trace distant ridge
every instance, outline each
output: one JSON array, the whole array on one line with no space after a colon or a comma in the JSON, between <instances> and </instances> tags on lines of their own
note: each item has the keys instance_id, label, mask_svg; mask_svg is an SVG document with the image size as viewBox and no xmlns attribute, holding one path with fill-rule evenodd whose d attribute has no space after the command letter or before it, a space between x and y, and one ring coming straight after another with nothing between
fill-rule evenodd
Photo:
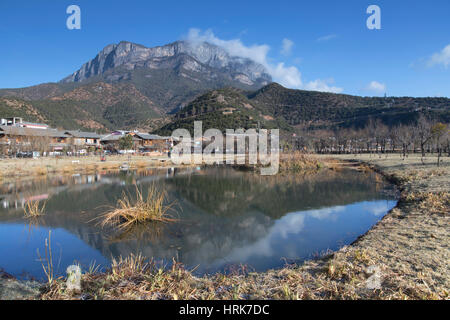
<instances>
[{"instance_id":1,"label":"distant ridge","mask_svg":"<svg viewBox=\"0 0 450 320\"><path fill-rule=\"evenodd\" d=\"M333 129L339 127L363 128L370 119L379 119L387 125L407 124L413 122L423 113L442 122L450 123L450 99L445 98L379 97L364 97L322 92L288 89L276 83L272 83L254 92L248 92L231 88L211 91L197 98L173 115L172 121L154 132L167 135L179 127L193 131L193 121L203 120L203 129L216 128L221 130L243 128L277 128L287 131L292 131L296 128L319 129Z\"/></svg>"}]
</instances>

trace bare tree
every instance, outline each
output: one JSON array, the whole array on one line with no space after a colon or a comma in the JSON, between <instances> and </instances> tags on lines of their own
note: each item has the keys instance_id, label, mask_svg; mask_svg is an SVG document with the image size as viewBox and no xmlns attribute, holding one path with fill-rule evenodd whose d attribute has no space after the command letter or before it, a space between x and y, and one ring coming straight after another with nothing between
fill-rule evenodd
<instances>
[{"instance_id":1,"label":"bare tree","mask_svg":"<svg viewBox=\"0 0 450 320\"><path fill-rule=\"evenodd\" d=\"M436 149L438 155L437 166L440 166L440 159L442 155L442 150L443 144L446 139L445 138L446 134L448 137L448 130L446 125L442 123L438 123L434 125L433 125L431 129L431 133L434 140L435 141Z\"/></svg>"},{"instance_id":2,"label":"bare tree","mask_svg":"<svg viewBox=\"0 0 450 320\"><path fill-rule=\"evenodd\" d=\"M339 154L344 153L345 153L346 149L347 149L348 137L348 131L345 129L336 129L334 132L334 142L335 148Z\"/></svg>"},{"instance_id":3,"label":"bare tree","mask_svg":"<svg viewBox=\"0 0 450 320\"><path fill-rule=\"evenodd\" d=\"M393 129L402 147L402 152L403 158L404 160L408 152L409 147L410 147L414 140L414 136L413 131L410 127L403 125L399 125Z\"/></svg>"},{"instance_id":4,"label":"bare tree","mask_svg":"<svg viewBox=\"0 0 450 320\"><path fill-rule=\"evenodd\" d=\"M393 153L395 153L395 151L396 147L399 142L399 138L398 137L397 132L394 127L390 130L389 131L388 136L390 140L390 145L392 154Z\"/></svg>"},{"instance_id":5,"label":"bare tree","mask_svg":"<svg viewBox=\"0 0 450 320\"><path fill-rule=\"evenodd\" d=\"M377 149L377 153L379 153L379 149L381 149L381 153L385 153L386 151L386 145L388 140L389 134L389 128L384 124L382 122L379 118L375 123L375 137ZM378 155L381 157L381 154Z\"/></svg>"},{"instance_id":6,"label":"bare tree","mask_svg":"<svg viewBox=\"0 0 450 320\"><path fill-rule=\"evenodd\" d=\"M450 157L450 135L447 131L446 138L445 140L447 141L443 144L446 146L447 156Z\"/></svg>"},{"instance_id":7,"label":"bare tree","mask_svg":"<svg viewBox=\"0 0 450 320\"><path fill-rule=\"evenodd\" d=\"M372 141L375 140L376 144L376 152L378 152L378 142L376 138L377 126L375 121L371 118L370 118L367 123L365 128L367 141L367 151L371 153L372 153Z\"/></svg>"},{"instance_id":8,"label":"bare tree","mask_svg":"<svg viewBox=\"0 0 450 320\"><path fill-rule=\"evenodd\" d=\"M421 156L422 163L424 163L425 151L425 147L428 142L432 139L433 135L431 129L432 126L430 122L422 113L417 121L416 129L415 131L417 135L417 141L419 142L422 158Z\"/></svg>"}]
</instances>

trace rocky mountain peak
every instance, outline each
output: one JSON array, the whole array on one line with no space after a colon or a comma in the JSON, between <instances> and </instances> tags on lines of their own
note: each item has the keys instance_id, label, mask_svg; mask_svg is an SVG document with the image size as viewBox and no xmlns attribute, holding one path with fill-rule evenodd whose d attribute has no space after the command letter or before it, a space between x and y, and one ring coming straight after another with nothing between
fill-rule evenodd
<instances>
[{"instance_id":1,"label":"rocky mountain peak","mask_svg":"<svg viewBox=\"0 0 450 320\"><path fill-rule=\"evenodd\" d=\"M221 75L225 75L232 81L236 81L251 86L255 85L262 86L272 81L264 66L246 58L230 56L224 48L205 42L198 42L178 41L162 46L150 48L141 45L126 41L122 41L117 44L110 44L100 51L95 58L84 64L80 69L61 81L65 83L76 82L82 82L97 76L103 77L107 71L109 77L105 80L116 79L124 79L123 75L116 75L115 69L122 68L118 73L123 73L123 69L131 71L141 68L160 69L174 68L180 66L180 61L174 60L183 60L182 67L185 66L187 70L199 72L203 72L207 69L209 73L213 72ZM193 68L196 63L198 65Z\"/></svg>"}]
</instances>

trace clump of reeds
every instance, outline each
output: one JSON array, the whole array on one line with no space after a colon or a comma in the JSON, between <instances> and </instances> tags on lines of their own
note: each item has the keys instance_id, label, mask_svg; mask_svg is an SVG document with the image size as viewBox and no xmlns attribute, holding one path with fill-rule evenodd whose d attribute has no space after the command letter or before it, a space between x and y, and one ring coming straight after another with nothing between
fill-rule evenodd
<instances>
[{"instance_id":1,"label":"clump of reeds","mask_svg":"<svg viewBox=\"0 0 450 320\"><path fill-rule=\"evenodd\" d=\"M44 203L40 208L40 202L38 201L33 201L29 200L31 201L27 201L24 208L24 214L25 218L35 218L44 215L46 203L44 201Z\"/></svg>"},{"instance_id":2,"label":"clump of reeds","mask_svg":"<svg viewBox=\"0 0 450 320\"><path fill-rule=\"evenodd\" d=\"M146 271L149 265L146 261L145 257L141 256L143 255L139 253L137 254L132 254L124 259L121 255L118 259L114 258L112 259L111 268L111 273L114 278L121 278L125 275L131 276L139 274Z\"/></svg>"},{"instance_id":3,"label":"clump of reeds","mask_svg":"<svg viewBox=\"0 0 450 320\"><path fill-rule=\"evenodd\" d=\"M314 157L301 152L295 152L291 154L283 155L280 159L280 171L291 171L295 172L310 171L316 171L322 168L323 164Z\"/></svg>"},{"instance_id":4,"label":"clump of reeds","mask_svg":"<svg viewBox=\"0 0 450 320\"><path fill-rule=\"evenodd\" d=\"M43 259L39 253L39 249L37 249L37 254L41 263L44 272L47 278L48 284L51 286L54 280L54 271L53 258L51 242L51 231L50 229L48 238L45 239L45 255Z\"/></svg>"},{"instance_id":5,"label":"clump of reeds","mask_svg":"<svg viewBox=\"0 0 450 320\"><path fill-rule=\"evenodd\" d=\"M101 216L101 226L111 226L125 229L133 225L149 222L171 222L176 221L169 213L174 210L173 207L175 203L167 203L167 194L165 190L159 190L155 185L151 185L148 190L147 197L144 197L143 192L136 185L136 199L132 199L131 195L123 193L123 197L117 201L117 206L108 212Z\"/></svg>"}]
</instances>

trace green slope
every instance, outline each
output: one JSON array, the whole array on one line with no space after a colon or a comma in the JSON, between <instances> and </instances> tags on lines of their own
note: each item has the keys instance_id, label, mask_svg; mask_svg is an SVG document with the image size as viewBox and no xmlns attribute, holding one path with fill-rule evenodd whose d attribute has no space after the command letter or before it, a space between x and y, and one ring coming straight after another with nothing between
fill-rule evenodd
<instances>
[{"instance_id":1,"label":"green slope","mask_svg":"<svg viewBox=\"0 0 450 320\"><path fill-rule=\"evenodd\" d=\"M225 89L212 91L199 97L174 115L171 122L154 132L162 134L170 134L175 128L184 128L192 130L194 121L203 121L203 129L216 128L220 130L242 128L257 128L258 124L263 128L278 128L289 132L297 128L320 129L343 127L352 127L357 128L364 127L370 119L380 119L386 124L391 126L401 123L410 123L416 120L421 113L425 114L430 118L446 123L450 122L450 99L444 98L378 97L363 97L313 91L287 89L276 83L272 83L259 90L250 93L235 89ZM233 114L224 114L224 110L234 109Z\"/></svg>"}]
</instances>

